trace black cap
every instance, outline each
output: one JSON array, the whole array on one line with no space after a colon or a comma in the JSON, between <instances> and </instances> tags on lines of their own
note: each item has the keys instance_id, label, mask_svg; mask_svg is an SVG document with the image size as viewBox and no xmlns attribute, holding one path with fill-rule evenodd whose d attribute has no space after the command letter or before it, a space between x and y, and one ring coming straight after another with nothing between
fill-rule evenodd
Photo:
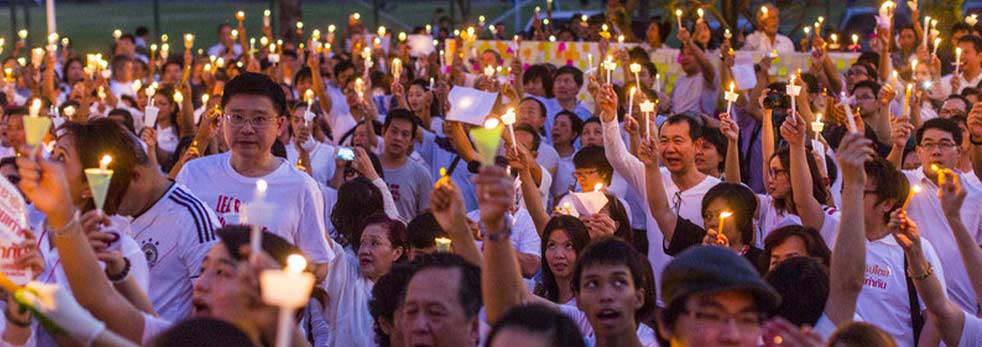
<instances>
[{"instance_id":1,"label":"black cap","mask_svg":"<svg viewBox=\"0 0 982 347\"><path fill-rule=\"evenodd\" d=\"M749 290L755 298L758 307L765 312L770 312L780 304L781 297L772 287L762 280L755 268L747 260L728 249L717 246L696 246L688 249L677 256L667 265L662 273L661 289L664 302L669 305L676 300L694 294L710 294L733 290Z\"/></svg>"}]
</instances>

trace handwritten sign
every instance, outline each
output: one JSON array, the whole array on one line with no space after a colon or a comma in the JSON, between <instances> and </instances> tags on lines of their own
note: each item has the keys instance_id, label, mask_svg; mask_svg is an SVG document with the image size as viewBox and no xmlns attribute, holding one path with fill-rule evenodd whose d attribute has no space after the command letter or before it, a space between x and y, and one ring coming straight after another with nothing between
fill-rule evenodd
<instances>
[{"instance_id":1,"label":"handwritten sign","mask_svg":"<svg viewBox=\"0 0 982 347\"><path fill-rule=\"evenodd\" d=\"M31 280L32 272L28 269L22 269L15 265L15 260L19 258L29 250L19 246L24 240L25 236L22 230L27 227L26 214L26 203L17 188L6 179L0 179L0 271L16 283L22 285Z\"/></svg>"}]
</instances>

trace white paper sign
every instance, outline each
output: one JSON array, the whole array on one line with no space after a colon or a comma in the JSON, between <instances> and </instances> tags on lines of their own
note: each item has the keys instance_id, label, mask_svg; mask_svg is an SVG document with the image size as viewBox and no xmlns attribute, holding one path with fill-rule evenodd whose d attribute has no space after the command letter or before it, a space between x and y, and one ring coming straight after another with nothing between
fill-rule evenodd
<instances>
[{"instance_id":1,"label":"white paper sign","mask_svg":"<svg viewBox=\"0 0 982 347\"><path fill-rule=\"evenodd\" d=\"M486 92L471 88L456 86L449 93L448 97L450 105L450 110L447 116L447 120L458 121L479 126L483 126L485 118L492 111L498 94Z\"/></svg>"},{"instance_id":2,"label":"white paper sign","mask_svg":"<svg viewBox=\"0 0 982 347\"><path fill-rule=\"evenodd\" d=\"M435 51L435 47L433 43L433 37L429 35L414 34L412 35L408 35L407 42L410 48L410 55L414 57L423 57L427 56Z\"/></svg>"},{"instance_id":3,"label":"white paper sign","mask_svg":"<svg viewBox=\"0 0 982 347\"><path fill-rule=\"evenodd\" d=\"M21 269L15 265L15 261L28 250L18 246L26 238L21 229L27 228L26 215L26 203L17 188L6 179L0 178L0 271L15 283L23 285L32 279L32 272L28 269Z\"/></svg>"},{"instance_id":4,"label":"white paper sign","mask_svg":"<svg viewBox=\"0 0 982 347\"><path fill-rule=\"evenodd\" d=\"M735 58L734 65L731 69L733 77L739 90L743 90L752 89L757 83L756 74L754 68L753 55L737 55Z\"/></svg>"},{"instance_id":5,"label":"white paper sign","mask_svg":"<svg viewBox=\"0 0 982 347\"><path fill-rule=\"evenodd\" d=\"M597 191L591 192L582 192L572 193L574 202L577 210L584 215L592 215L601 211L608 203L608 199L604 193Z\"/></svg>"}]
</instances>

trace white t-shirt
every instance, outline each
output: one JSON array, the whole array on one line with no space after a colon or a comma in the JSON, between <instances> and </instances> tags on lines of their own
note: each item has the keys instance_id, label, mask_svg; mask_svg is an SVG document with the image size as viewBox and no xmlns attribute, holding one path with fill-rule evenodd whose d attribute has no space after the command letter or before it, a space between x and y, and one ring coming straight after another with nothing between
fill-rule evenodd
<instances>
[{"instance_id":1,"label":"white t-shirt","mask_svg":"<svg viewBox=\"0 0 982 347\"><path fill-rule=\"evenodd\" d=\"M702 114L713 115L716 111L718 102L720 95L720 81L718 73L714 73L714 78L713 82L707 82L701 71L691 76L681 74L677 79L674 87L671 93L671 98L672 112L679 113L690 111Z\"/></svg>"},{"instance_id":2,"label":"white t-shirt","mask_svg":"<svg viewBox=\"0 0 982 347\"><path fill-rule=\"evenodd\" d=\"M856 312L870 323L876 325L890 335L894 337L900 347L914 347L913 329L911 325L911 311L906 280L907 276L904 264L904 252L893 236L889 235L878 240L866 242L866 265L864 285L858 297L856 305ZM945 272L932 245L928 239L922 239L922 248L928 262L933 266L934 272L939 278L944 277ZM927 309L921 302L921 310Z\"/></svg>"},{"instance_id":3,"label":"white t-shirt","mask_svg":"<svg viewBox=\"0 0 982 347\"><path fill-rule=\"evenodd\" d=\"M278 235L300 248L311 263L318 264L328 263L334 256L327 244L324 217L324 204L322 194L314 180L305 173L298 170L284 159L274 158L280 163L274 171L262 177L244 177L231 166L231 151L196 159L186 163L177 178L177 182L185 185L221 216L230 212L239 213L243 203L254 201L257 180L263 178L269 185L263 202L276 209L259 216L260 224L268 231Z\"/></svg>"},{"instance_id":4,"label":"white t-shirt","mask_svg":"<svg viewBox=\"0 0 982 347\"><path fill-rule=\"evenodd\" d=\"M756 31L746 37L744 46L741 48L744 50L759 51L770 52L775 49L779 53L793 53L795 50L794 46L791 40L787 37L778 33L773 41L762 31Z\"/></svg>"},{"instance_id":5,"label":"white t-shirt","mask_svg":"<svg viewBox=\"0 0 982 347\"><path fill-rule=\"evenodd\" d=\"M315 141L315 146L313 150L309 152L310 159L310 163L304 163L303 165L311 169L314 180L321 184L326 184L333 178L336 168L335 154L336 156L336 146ZM299 157L299 152L291 139L290 143L285 145L288 162L296 164Z\"/></svg>"},{"instance_id":6,"label":"white t-shirt","mask_svg":"<svg viewBox=\"0 0 982 347\"><path fill-rule=\"evenodd\" d=\"M170 321L178 321L190 316L193 282L199 276L201 263L209 251L218 241L215 230L221 226L214 212L185 187L175 183L164 195L145 212L133 219L131 223L132 238L140 244L150 270L150 280L152 284L149 289L148 295L156 311L164 318Z\"/></svg>"},{"instance_id":7,"label":"white t-shirt","mask_svg":"<svg viewBox=\"0 0 982 347\"><path fill-rule=\"evenodd\" d=\"M332 329L328 346L358 346L370 347L375 346L375 340L373 321L368 305L374 283L362 276L358 267L359 262L355 255L346 251L339 243L333 243L334 247L333 251L336 255L329 264L328 275L322 286L328 294L329 300L324 312L324 319Z\"/></svg>"},{"instance_id":8,"label":"white t-shirt","mask_svg":"<svg viewBox=\"0 0 982 347\"><path fill-rule=\"evenodd\" d=\"M406 158L402 166L397 168L386 168L383 164L383 169L385 181L388 185L388 189L395 203L402 221L406 224L418 215L423 213L429 206L429 197L434 181L425 167L414 161Z\"/></svg>"},{"instance_id":9,"label":"white t-shirt","mask_svg":"<svg viewBox=\"0 0 982 347\"><path fill-rule=\"evenodd\" d=\"M943 98L953 94L960 94L964 89L977 86L982 82L982 73L979 74L971 80L966 80L963 72L958 75L958 77L960 84L959 88L956 92L951 89L951 79L954 78L954 74L949 74L942 77L940 83L937 85L940 90L940 94Z\"/></svg>"},{"instance_id":10,"label":"white t-shirt","mask_svg":"<svg viewBox=\"0 0 982 347\"><path fill-rule=\"evenodd\" d=\"M169 153L173 153L176 149L180 141L180 139L176 133L176 129L173 127L163 128L157 129L157 142L160 149L164 151Z\"/></svg>"},{"instance_id":11,"label":"white t-shirt","mask_svg":"<svg viewBox=\"0 0 982 347\"><path fill-rule=\"evenodd\" d=\"M776 200L768 194L756 194L758 199L758 205L759 213L757 222L758 234L754 244L759 248L763 249L764 241L768 235L776 229L789 225L802 225L799 217L787 211L780 212L775 204Z\"/></svg>"},{"instance_id":12,"label":"white t-shirt","mask_svg":"<svg viewBox=\"0 0 982 347\"><path fill-rule=\"evenodd\" d=\"M594 331L586 315L577 307L573 305L564 305L557 305L561 313L572 319L580 331L585 340L587 346L595 346L595 338ZM637 331L638 338L644 347L655 347L659 346L654 330L643 324L639 324Z\"/></svg>"},{"instance_id":13,"label":"white t-shirt","mask_svg":"<svg viewBox=\"0 0 982 347\"><path fill-rule=\"evenodd\" d=\"M554 199L574 189L577 183L573 176L573 172L575 171L575 167L572 161L573 155L566 157L560 157L555 175L553 175L553 183L550 192L550 197Z\"/></svg>"},{"instance_id":14,"label":"white t-shirt","mask_svg":"<svg viewBox=\"0 0 982 347\"><path fill-rule=\"evenodd\" d=\"M939 199L935 193L938 189L935 182L926 177L923 170L919 169L907 170L903 172L910 183L920 185L924 190L913 197L906 211L909 217L918 225L922 238L927 239L939 249L944 251L938 255L942 265L946 270L943 278L948 290L948 296L965 311L974 313L978 310L976 297L969 278L967 270L958 251L958 244L955 239L953 232L944 215ZM961 209L961 218L969 234L978 245L982 234L982 193L970 185L963 185L967 195Z\"/></svg>"},{"instance_id":15,"label":"white t-shirt","mask_svg":"<svg viewBox=\"0 0 982 347\"><path fill-rule=\"evenodd\" d=\"M547 170L548 170L550 174L555 174L557 170L559 164L560 158L558 152L552 146L548 144L543 141L540 144L539 148L537 152L536 162Z\"/></svg>"},{"instance_id":16,"label":"white t-shirt","mask_svg":"<svg viewBox=\"0 0 982 347\"><path fill-rule=\"evenodd\" d=\"M513 225L510 239L513 247L520 253L535 255L540 257L541 249L541 241L534 224L527 210L523 208L519 208L514 214L512 219ZM475 210L467 213L467 217L471 220L476 222L480 222L480 210ZM479 248L483 245L481 241L476 241Z\"/></svg>"},{"instance_id":17,"label":"white t-shirt","mask_svg":"<svg viewBox=\"0 0 982 347\"><path fill-rule=\"evenodd\" d=\"M965 320L960 341L959 342L958 346L963 347L978 347L982 346L982 320L970 314L963 313L965 316Z\"/></svg>"}]
</instances>

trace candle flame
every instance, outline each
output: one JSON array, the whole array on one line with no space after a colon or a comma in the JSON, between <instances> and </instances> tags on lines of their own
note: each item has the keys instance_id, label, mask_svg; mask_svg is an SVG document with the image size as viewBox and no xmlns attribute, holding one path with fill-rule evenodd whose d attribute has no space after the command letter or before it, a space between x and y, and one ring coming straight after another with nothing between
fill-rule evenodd
<instances>
[{"instance_id":1,"label":"candle flame","mask_svg":"<svg viewBox=\"0 0 982 347\"><path fill-rule=\"evenodd\" d=\"M105 170L112 161L112 157L110 155L106 154L101 158L100 163L100 168L104 170Z\"/></svg>"},{"instance_id":2,"label":"candle flame","mask_svg":"<svg viewBox=\"0 0 982 347\"><path fill-rule=\"evenodd\" d=\"M728 218L732 216L733 214L733 212L731 211L722 211L719 216L721 217L719 218Z\"/></svg>"},{"instance_id":3,"label":"candle flame","mask_svg":"<svg viewBox=\"0 0 982 347\"><path fill-rule=\"evenodd\" d=\"M913 185L911 188L911 192L912 194L916 194L921 192L922 188L920 185Z\"/></svg>"},{"instance_id":4,"label":"candle flame","mask_svg":"<svg viewBox=\"0 0 982 347\"><path fill-rule=\"evenodd\" d=\"M263 179L259 179L256 184L256 188L259 193L264 193L268 190L268 185L267 181Z\"/></svg>"},{"instance_id":5,"label":"candle flame","mask_svg":"<svg viewBox=\"0 0 982 347\"><path fill-rule=\"evenodd\" d=\"M602 183L596 183L594 187L594 191L599 192L600 192L603 190L604 186L604 184Z\"/></svg>"},{"instance_id":6,"label":"candle flame","mask_svg":"<svg viewBox=\"0 0 982 347\"><path fill-rule=\"evenodd\" d=\"M286 271L292 273L298 274L302 272L306 269L307 265L307 261L302 255L296 254L292 254L287 257L286 262Z\"/></svg>"},{"instance_id":7,"label":"candle flame","mask_svg":"<svg viewBox=\"0 0 982 347\"><path fill-rule=\"evenodd\" d=\"M939 172L941 171L941 167L936 164L931 164L930 167L931 170L935 172Z\"/></svg>"},{"instance_id":8,"label":"candle flame","mask_svg":"<svg viewBox=\"0 0 982 347\"><path fill-rule=\"evenodd\" d=\"M446 167L441 167L439 171L439 173L441 177L445 177L447 175L447 171Z\"/></svg>"},{"instance_id":9,"label":"candle flame","mask_svg":"<svg viewBox=\"0 0 982 347\"><path fill-rule=\"evenodd\" d=\"M311 89L307 89L304 94L305 98L305 100L309 102L313 100L314 94L313 90Z\"/></svg>"},{"instance_id":10,"label":"candle flame","mask_svg":"<svg viewBox=\"0 0 982 347\"><path fill-rule=\"evenodd\" d=\"M679 9L677 9L676 8L675 13L677 17L681 17L683 14L683 10Z\"/></svg>"},{"instance_id":11,"label":"candle flame","mask_svg":"<svg viewBox=\"0 0 982 347\"><path fill-rule=\"evenodd\" d=\"M499 126L500 122L501 121L497 118L490 118L485 121L484 126L487 129L493 129Z\"/></svg>"}]
</instances>

